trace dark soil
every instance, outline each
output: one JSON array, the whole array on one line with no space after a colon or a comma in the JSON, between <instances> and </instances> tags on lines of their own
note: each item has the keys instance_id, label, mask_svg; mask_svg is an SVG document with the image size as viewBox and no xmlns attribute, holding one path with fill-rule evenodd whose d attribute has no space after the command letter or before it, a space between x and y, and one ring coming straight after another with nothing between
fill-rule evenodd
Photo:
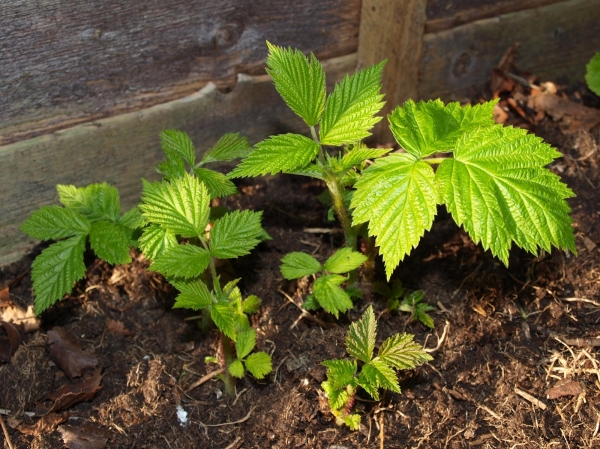
<instances>
[{"instance_id":1,"label":"dark soil","mask_svg":"<svg viewBox=\"0 0 600 449\"><path fill-rule=\"evenodd\" d=\"M188 388L201 377L219 368L204 361L218 352L217 334L200 332L192 312L171 309L175 292L156 274L146 270L148 263L138 254L131 265L113 267L89 257L86 278L77 284L72 294L43 314L39 331L29 333L9 363L0 366L0 408L4 409L9 434L15 448L62 448L65 429L89 429L90 425L109 442L105 444L71 447L152 448L519 448L600 448L600 356L592 338L598 337L600 316L600 219L598 131L563 135L548 117L529 128L554 144L565 155L551 166L578 195L571 199L578 255L557 251L536 257L514 248L508 268L472 242L443 209L415 252L400 265L395 274L408 290L424 289L426 301L434 306L434 332L404 314L391 314L385 311L385 300L367 289L352 311L338 321L321 312L313 315L334 326L326 328L307 318L298 320L302 312L283 293L299 304L310 288L310 282L285 282L279 272L279 259L289 251L306 251L323 260L342 244L341 234L305 232L305 228L336 228L326 220L326 209L315 198L323 186L305 178L281 176L240 183L240 195L226 201L228 207L264 210L264 226L274 240L262 243L254 253L223 268L230 277L241 277L244 295L255 294L263 299L262 309L251 319L258 333L258 347L272 355L274 371L261 382L248 377L238 382L236 398L223 395L223 383L215 378L193 389ZM319 393L326 372L320 361L345 355L344 338L349 322L358 319L370 303L379 317L379 341L396 332L410 332L431 351L434 361L399 376L402 394L385 393L379 403L360 397L357 406L364 427L357 433L336 425ZM86 350L95 354L102 371L101 389L92 400L72 405L60 418L62 425L28 431L40 418L23 416L56 389L71 382L50 358L46 332L60 325ZM25 274L39 249L22 260L1 270L0 285L11 283L10 300L23 306L33 304L30 276ZM546 397L562 379L571 379L569 394L552 400ZM176 416L179 405L188 413L185 426ZM83 380L93 375L93 368L84 372Z\"/></svg>"}]
</instances>

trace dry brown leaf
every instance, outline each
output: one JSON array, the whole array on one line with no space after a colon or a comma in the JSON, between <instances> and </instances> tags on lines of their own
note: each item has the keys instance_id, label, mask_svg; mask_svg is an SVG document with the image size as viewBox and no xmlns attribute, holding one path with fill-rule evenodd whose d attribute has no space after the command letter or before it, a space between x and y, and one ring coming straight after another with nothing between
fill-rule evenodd
<instances>
[{"instance_id":1,"label":"dry brown leaf","mask_svg":"<svg viewBox=\"0 0 600 449\"><path fill-rule=\"evenodd\" d=\"M82 350L76 340L64 329L59 327L56 327L48 331L48 342L50 346L50 354L53 360L57 365L67 376L70 379L81 376L82 372L86 369L95 368L98 363L97 359L94 355Z\"/></svg>"},{"instance_id":2,"label":"dry brown leaf","mask_svg":"<svg viewBox=\"0 0 600 449\"><path fill-rule=\"evenodd\" d=\"M102 379L101 370L99 367L94 373L92 377L77 384L69 384L61 387L48 395L46 399L55 402L47 411L43 412L44 408L42 404L38 404L38 411L47 414L65 410L80 402L90 401L94 398L96 394L101 388L100 384Z\"/></svg>"},{"instance_id":3,"label":"dry brown leaf","mask_svg":"<svg viewBox=\"0 0 600 449\"><path fill-rule=\"evenodd\" d=\"M39 329L40 325L40 320L35 317L33 306L28 306L27 311L15 304L14 305L0 309L0 320L18 325L22 325L25 332L33 332Z\"/></svg>"},{"instance_id":4,"label":"dry brown leaf","mask_svg":"<svg viewBox=\"0 0 600 449\"><path fill-rule=\"evenodd\" d=\"M106 445L110 436L110 433L90 423L86 423L81 426L74 426L68 425L60 426L58 429L61 434L65 446L69 449L103 449Z\"/></svg>"},{"instance_id":5,"label":"dry brown leaf","mask_svg":"<svg viewBox=\"0 0 600 449\"><path fill-rule=\"evenodd\" d=\"M580 383L570 379L562 379L553 387L545 391L548 399L554 399L565 396L576 396L582 393L582 389Z\"/></svg>"},{"instance_id":6,"label":"dry brown leaf","mask_svg":"<svg viewBox=\"0 0 600 449\"><path fill-rule=\"evenodd\" d=\"M114 333L120 334L126 336L130 336L134 334L133 332L126 328L125 328L124 324L120 321L109 319L107 321L107 327L109 332Z\"/></svg>"},{"instance_id":7,"label":"dry brown leaf","mask_svg":"<svg viewBox=\"0 0 600 449\"><path fill-rule=\"evenodd\" d=\"M11 323L3 321L0 321L0 328L4 329L7 335L7 339L5 339L0 336L0 363L5 363L9 361L11 357L16 351L18 347L22 342L22 338L18 327Z\"/></svg>"},{"instance_id":8,"label":"dry brown leaf","mask_svg":"<svg viewBox=\"0 0 600 449\"><path fill-rule=\"evenodd\" d=\"M17 428L21 433L29 435L37 436L43 434L48 433L52 431L60 424L64 422L69 418L66 412L64 413L51 413L44 416L38 421L34 424L28 425L22 424Z\"/></svg>"},{"instance_id":9,"label":"dry brown leaf","mask_svg":"<svg viewBox=\"0 0 600 449\"><path fill-rule=\"evenodd\" d=\"M9 287L7 286L3 286L5 287L0 288L0 307L7 307L13 305L13 303L11 299L10 298L9 291Z\"/></svg>"},{"instance_id":10,"label":"dry brown leaf","mask_svg":"<svg viewBox=\"0 0 600 449\"><path fill-rule=\"evenodd\" d=\"M528 107L537 111L542 111L551 116L553 120L559 122L560 130L566 133L572 133L577 131L582 128L588 131L596 125L600 123L600 110L590 108L555 95L547 94L531 96L528 99Z\"/></svg>"}]
</instances>

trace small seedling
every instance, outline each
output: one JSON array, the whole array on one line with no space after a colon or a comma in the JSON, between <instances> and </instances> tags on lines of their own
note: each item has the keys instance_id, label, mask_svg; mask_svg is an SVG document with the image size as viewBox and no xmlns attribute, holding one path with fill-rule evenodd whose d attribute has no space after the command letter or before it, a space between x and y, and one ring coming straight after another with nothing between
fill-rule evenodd
<instances>
[{"instance_id":1,"label":"small seedling","mask_svg":"<svg viewBox=\"0 0 600 449\"><path fill-rule=\"evenodd\" d=\"M131 262L130 248L136 245L135 231L145 223L138 209L134 208L121 216L119 194L115 187L102 183L80 188L70 185L58 185L57 190L63 207L54 205L44 206L33 212L27 221L21 226L21 230L37 240L58 240L42 252L34 261L32 267L33 290L35 297L35 314L39 315L73 289L73 284L85 275L84 254L88 237L90 245L98 257L111 264L123 264Z\"/></svg>"},{"instance_id":2,"label":"small seedling","mask_svg":"<svg viewBox=\"0 0 600 449\"><path fill-rule=\"evenodd\" d=\"M204 320L213 322L220 331L226 372L225 377L225 389L228 394L235 394L235 378L241 378L246 370L260 380L272 370L271 357L266 352L252 352L256 342L256 333L250 326L248 315L258 311L261 301L256 295L243 299L235 280L222 287L215 263L215 259L232 259L248 254L260 241L265 234L261 226L261 212L237 211L227 213L211 222L210 215L210 198L228 194L232 189L224 175L199 167L195 163L195 149L189 137L184 133L177 131L166 131L161 137L167 160L159 165L158 171L166 175L161 182L143 182L142 200L140 208L147 223L139 240L141 250L152 262L149 269L161 273L180 293L176 298L174 307L202 310ZM215 160L229 160L239 156L239 146L233 138L223 145L222 140L204 156L203 162ZM190 172L186 171L185 163L189 164Z\"/></svg>"},{"instance_id":3,"label":"small seedling","mask_svg":"<svg viewBox=\"0 0 600 449\"><path fill-rule=\"evenodd\" d=\"M585 78L589 89L597 95L600 96L600 52L595 54L586 67L586 73Z\"/></svg>"},{"instance_id":4,"label":"small seedling","mask_svg":"<svg viewBox=\"0 0 600 449\"><path fill-rule=\"evenodd\" d=\"M313 286L313 293L304 302L303 307L308 310L313 310L321 307L328 312L338 317L340 312L344 313L353 307L351 297L358 293L352 288L343 289L340 285L349 279L343 275L356 269L366 261L367 257L349 248L344 248L337 251L322 264L311 255L301 252L293 252L286 255L282 258L281 271L285 279L291 280L320 273Z\"/></svg>"},{"instance_id":5,"label":"small seedling","mask_svg":"<svg viewBox=\"0 0 600 449\"><path fill-rule=\"evenodd\" d=\"M424 292L419 290L406 294L401 282L396 278L391 285L381 282L373 282L374 291L387 298L387 310L391 312L394 311L400 311L410 313L412 320L417 320L426 326L434 329L434 323L432 318L426 313L435 310L434 307L423 301L424 297Z\"/></svg>"},{"instance_id":6,"label":"small seedling","mask_svg":"<svg viewBox=\"0 0 600 449\"><path fill-rule=\"evenodd\" d=\"M376 318L370 305L359 321L352 323L346 338L346 350L352 359L342 359L328 360L321 363L327 367L327 379L321 385L328 398L329 405L338 425L345 424L353 430L358 430L360 423L361 417L352 411L358 387L362 387L375 401L379 401L379 388L401 393L400 388L395 370L401 370L412 369L433 359L418 344L413 341L413 335L407 334L395 334L384 341L375 357L373 356L376 342Z\"/></svg>"}]
</instances>

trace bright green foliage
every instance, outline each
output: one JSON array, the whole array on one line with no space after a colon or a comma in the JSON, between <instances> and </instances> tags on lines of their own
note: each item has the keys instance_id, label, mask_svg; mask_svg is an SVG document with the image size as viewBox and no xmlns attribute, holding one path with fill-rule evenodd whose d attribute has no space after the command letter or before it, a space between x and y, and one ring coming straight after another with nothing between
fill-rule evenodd
<instances>
[{"instance_id":1,"label":"bright green foliage","mask_svg":"<svg viewBox=\"0 0 600 449\"><path fill-rule=\"evenodd\" d=\"M189 281L172 280L171 284L180 291L180 293L175 300L174 308L188 308L197 311L210 307L213 302L212 296L206 284L201 279L196 279Z\"/></svg>"},{"instance_id":2,"label":"bright green foliage","mask_svg":"<svg viewBox=\"0 0 600 449\"><path fill-rule=\"evenodd\" d=\"M437 194L434 171L430 165L407 154L392 154L377 161L363 172L362 176L355 185L356 189L350 205L353 210L353 225L368 222L368 234L375 237L386 266L388 280L397 265L418 243L426 230L430 230L437 208Z\"/></svg>"},{"instance_id":3,"label":"bright green foliage","mask_svg":"<svg viewBox=\"0 0 600 449\"><path fill-rule=\"evenodd\" d=\"M187 279L196 277L201 275L208 266L210 255L205 249L191 244L183 244L174 246L165 251L151 263L150 269L161 273L166 276Z\"/></svg>"},{"instance_id":4,"label":"bright green foliage","mask_svg":"<svg viewBox=\"0 0 600 449\"><path fill-rule=\"evenodd\" d=\"M238 337L235 345L237 358L242 359L248 355L254 349L256 341L256 332L252 329L248 329L238 333Z\"/></svg>"},{"instance_id":5,"label":"bright green foliage","mask_svg":"<svg viewBox=\"0 0 600 449\"><path fill-rule=\"evenodd\" d=\"M236 317L235 310L227 303L217 303L210 306L210 314L213 321L221 332L232 340L236 340Z\"/></svg>"},{"instance_id":6,"label":"bright green foliage","mask_svg":"<svg viewBox=\"0 0 600 449\"><path fill-rule=\"evenodd\" d=\"M395 370L413 369L422 364L433 359L419 345L413 342L413 336L408 334L396 334L388 338L380 348L377 356L373 357L376 341L376 320L373 310L370 305L360 320L351 324L346 340L346 350L354 359L330 360L321 363L327 367L327 380L321 384L328 398L330 407L339 425L345 424L353 430L357 430L360 423L360 415L352 413L352 407L358 386L362 387L374 400L379 400L379 388L401 393ZM359 370L359 361L361 365Z\"/></svg>"},{"instance_id":7,"label":"bright green foliage","mask_svg":"<svg viewBox=\"0 0 600 449\"><path fill-rule=\"evenodd\" d=\"M212 256L222 259L236 258L248 254L260 241L260 236L262 231L261 222L262 212L246 211L234 211L215 221L210 236L210 252Z\"/></svg>"},{"instance_id":8,"label":"bright green foliage","mask_svg":"<svg viewBox=\"0 0 600 449\"><path fill-rule=\"evenodd\" d=\"M267 71L273 79L276 89L284 100L293 111L305 120L307 125L314 126L319 122L325 103L325 73L320 63L312 53L308 59L298 50L281 48L267 42L269 53L266 61Z\"/></svg>"},{"instance_id":9,"label":"bright green foliage","mask_svg":"<svg viewBox=\"0 0 600 449\"><path fill-rule=\"evenodd\" d=\"M321 272L321 276L315 281L313 288L313 298L305 304L307 308L314 309L320 307L338 317L340 312L344 313L353 306L350 296L341 286L348 278L340 275L356 269L366 260L365 256L349 248L342 248L332 255L323 265L313 257L305 253L299 252L289 253L282 258L281 271L285 279L296 279Z\"/></svg>"},{"instance_id":10,"label":"bright green foliage","mask_svg":"<svg viewBox=\"0 0 600 449\"><path fill-rule=\"evenodd\" d=\"M250 295L242 301L242 309L243 313L250 314L257 313L261 305L262 301L260 298L254 295Z\"/></svg>"},{"instance_id":11,"label":"bright green foliage","mask_svg":"<svg viewBox=\"0 0 600 449\"><path fill-rule=\"evenodd\" d=\"M237 189L233 183L223 174L206 168L195 168L194 173L206 186L211 195L211 198L222 197L226 197L237 193Z\"/></svg>"},{"instance_id":12,"label":"bright green foliage","mask_svg":"<svg viewBox=\"0 0 600 449\"><path fill-rule=\"evenodd\" d=\"M159 257L162 253L170 248L174 247L179 244L174 233L156 224L151 224L144 228L143 233L140 237L138 243L142 252L148 259L153 260Z\"/></svg>"},{"instance_id":13,"label":"bright green foliage","mask_svg":"<svg viewBox=\"0 0 600 449\"><path fill-rule=\"evenodd\" d=\"M390 149L373 149L369 148L361 142L358 142L353 148L344 155L341 161L341 169L345 171L351 169L369 159L376 159L384 156L392 150Z\"/></svg>"},{"instance_id":14,"label":"bright green foliage","mask_svg":"<svg viewBox=\"0 0 600 449\"><path fill-rule=\"evenodd\" d=\"M271 357L265 352L260 351L250 354L246 359L245 364L246 368L255 378L259 379L263 379L266 375L272 371L272 366Z\"/></svg>"},{"instance_id":15,"label":"bright green foliage","mask_svg":"<svg viewBox=\"0 0 600 449\"><path fill-rule=\"evenodd\" d=\"M588 88L592 91L597 95L600 96L600 52L595 54L586 67L586 73L585 77Z\"/></svg>"},{"instance_id":16,"label":"bright green foliage","mask_svg":"<svg viewBox=\"0 0 600 449\"><path fill-rule=\"evenodd\" d=\"M252 329L248 329L238 332L235 347L237 357L230 365L228 369L233 377L242 378L246 368L256 379L261 379L272 370L271 357L264 352L259 352L251 353L255 346L256 338L256 332Z\"/></svg>"},{"instance_id":17,"label":"bright green foliage","mask_svg":"<svg viewBox=\"0 0 600 449\"><path fill-rule=\"evenodd\" d=\"M334 90L326 102L322 120L320 126L321 144L334 146L353 143L371 135L369 131L382 118L374 116L384 106L383 96L380 92L381 88L381 77L385 62L359 70L352 75L346 75L342 81L335 86Z\"/></svg>"},{"instance_id":18,"label":"bright green foliage","mask_svg":"<svg viewBox=\"0 0 600 449\"><path fill-rule=\"evenodd\" d=\"M313 140L301 135L292 133L273 136L257 144L255 148L249 156L240 163L229 175L230 178L259 176L267 174L275 174L281 172L288 172L303 168L311 162L317 155L320 147Z\"/></svg>"},{"instance_id":19,"label":"bright green foliage","mask_svg":"<svg viewBox=\"0 0 600 449\"><path fill-rule=\"evenodd\" d=\"M559 177L542 167L561 155L540 139L521 129L497 125L468 132L458 140L453 158L444 160L435 175L441 198L457 223L462 225L476 243L481 242L485 249L489 249L507 265L511 241L535 255L540 247L550 252L552 245L576 252L569 206L564 199L574 195L561 181Z\"/></svg>"},{"instance_id":20,"label":"bright green foliage","mask_svg":"<svg viewBox=\"0 0 600 449\"><path fill-rule=\"evenodd\" d=\"M201 163L204 164L212 162L227 162L247 156L251 150L247 138L239 136L239 133L229 133L222 136L219 140L204 156Z\"/></svg>"},{"instance_id":21,"label":"bright green foliage","mask_svg":"<svg viewBox=\"0 0 600 449\"><path fill-rule=\"evenodd\" d=\"M21 229L32 237L41 240L61 240L47 247L34 261L32 275L36 309L38 315L72 290L75 282L83 277L85 270L83 263L86 239L89 235L91 247L99 257L111 264L120 264L132 262L129 255L130 247L136 245L133 235L136 229L144 225L134 209L121 217L119 197L117 189L105 183L79 188L69 185L57 185L61 203L65 206L44 206L32 213Z\"/></svg>"},{"instance_id":22,"label":"bright green foliage","mask_svg":"<svg viewBox=\"0 0 600 449\"><path fill-rule=\"evenodd\" d=\"M165 130L160 133L161 147L165 153L167 160L177 159L179 161L184 161L194 167L196 158L194 145L192 141L186 133L178 130Z\"/></svg>"}]
</instances>

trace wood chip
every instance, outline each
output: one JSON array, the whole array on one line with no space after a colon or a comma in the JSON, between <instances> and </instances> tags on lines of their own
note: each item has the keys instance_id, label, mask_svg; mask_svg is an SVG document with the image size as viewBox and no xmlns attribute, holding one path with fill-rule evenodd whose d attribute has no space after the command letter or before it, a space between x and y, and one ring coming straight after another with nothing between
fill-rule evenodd
<instances>
[{"instance_id":1,"label":"wood chip","mask_svg":"<svg viewBox=\"0 0 600 449\"><path fill-rule=\"evenodd\" d=\"M538 399L528 393L524 391L519 389L518 387L514 387L514 392L531 403L535 406L539 407L540 409L545 410L547 409L547 405Z\"/></svg>"},{"instance_id":2,"label":"wood chip","mask_svg":"<svg viewBox=\"0 0 600 449\"><path fill-rule=\"evenodd\" d=\"M553 387L546 390L546 397L549 399L554 399L565 396L577 396L583 392L582 388L579 382L577 382L571 379L562 379Z\"/></svg>"}]
</instances>

